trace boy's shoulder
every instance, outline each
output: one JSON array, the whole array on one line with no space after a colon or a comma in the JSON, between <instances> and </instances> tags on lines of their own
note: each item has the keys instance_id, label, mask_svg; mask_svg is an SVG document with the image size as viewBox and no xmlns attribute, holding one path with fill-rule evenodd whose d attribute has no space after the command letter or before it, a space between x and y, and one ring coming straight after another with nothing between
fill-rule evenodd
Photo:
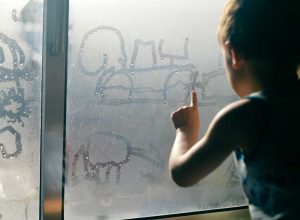
<instances>
[{"instance_id":1,"label":"boy's shoulder","mask_svg":"<svg viewBox=\"0 0 300 220\"><path fill-rule=\"evenodd\" d=\"M220 131L222 131L224 137L228 137L233 141L232 144L236 145L243 146L244 150L250 152L252 147L256 145L260 139L264 134L269 121L268 114L268 108L265 103L266 102L259 100L244 98L240 100L232 103L223 108L216 116L214 120L215 126L218 127Z\"/></svg>"},{"instance_id":2,"label":"boy's shoulder","mask_svg":"<svg viewBox=\"0 0 300 220\"><path fill-rule=\"evenodd\" d=\"M223 117L231 119L237 119L245 121L246 120L253 119L258 117L263 116L267 113L268 109L268 107L267 103L264 98L257 98L253 96L251 97L247 97L229 104L222 109L216 116L224 118Z\"/></svg>"}]
</instances>

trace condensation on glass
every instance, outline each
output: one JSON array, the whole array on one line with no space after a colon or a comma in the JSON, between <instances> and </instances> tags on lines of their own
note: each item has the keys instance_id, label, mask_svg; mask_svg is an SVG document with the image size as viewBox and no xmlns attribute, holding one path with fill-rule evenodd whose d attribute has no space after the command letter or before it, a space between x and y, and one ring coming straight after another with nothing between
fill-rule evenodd
<instances>
[{"instance_id":1,"label":"condensation on glass","mask_svg":"<svg viewBox=\"0 0 300 220\"><path fill-rule=\"evenodd\" d=\"M101 1L91 0L70 0L70 7L68 74L66 173L65 202L65 220L90 219L116 219L163 215L236 206L246 204L245 198L242 193L232 158L227 159L222 166L194 187L187 189L180 188L173 183L168 173L168 159L175 133L170 120L170 113L179 107L189 103L191 89L195 89L199 95L199 106L201 117L202 136L211 119L221 107L236 99L227 82L216 35L218 20L225 1L171 0L105 0Z\"/></svg>"},{"instance_id":2,"label":"condensation on glass","mask_svg":"<svg viewBox=\"0 0 300 220\"><path fill-rule=\"evenodd\" d=\"M40 114L41 92L41 75L42 69L41 62L42 28L43 2L40 0L0 0L0 219L11 220L35 220L39 219L40 146Z\"/></svg>"}]
</instances>

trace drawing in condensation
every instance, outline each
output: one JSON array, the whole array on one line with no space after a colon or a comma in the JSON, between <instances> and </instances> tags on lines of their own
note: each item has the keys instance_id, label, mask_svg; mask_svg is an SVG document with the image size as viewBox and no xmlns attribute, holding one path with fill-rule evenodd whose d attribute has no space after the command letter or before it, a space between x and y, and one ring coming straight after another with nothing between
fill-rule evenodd
<instances>
[{"instance_id":1,"label":"drawing in condensation","mask_svg":"<svg viewBox=\"0 0 300 220\"><path fill-rule=\"evenodd\" d=\"M218 69L202 74L202 81L199 80L199 73L196 69L194 64L189 62L188 46L190 41L187 37L183 43L183 54L173 54L164 52L164 39L160 40L157 49L155 41L145 41L138 39L135 40L130 61L127 55L124 39L120 31L113 27L107 26L100 26L94 28L86 33L83 38L80 45L80 49L77 62L75 66L80 72L93 77L97 77L96 84L93 95L99 96L100 104L107 105L136 104L152 103L181 102L187 103L191 89L196 89L200 90L200 105L213 105L225 103L236 98L235 96L215 95L207 95L206 92L210 81L219 76L224 75L219 58L219 65ZM133 147L129 140L119 134L115 134L109 131L102 131L100 132L91 132L86 139L85 144L81 144L74 157L71 168L71 174L72 178L75 183L81 178L91 181L95 181L98 183L109 183L112 169L116 168L115 182L120 184L121 169L124 165L129 166L130 158L134 156L144 159L157 168L161 168L163 164L163 160L159 160L159 153L152 147L149 151L142 148ZM122 158L116 159L99 159L105 148L110 150L115 146L121 146L126 150ZM141 49L148 49L148 64L139 62ZM109 39L110 42L101 42L103 47L98 48L95 41L100 40ZM181 96L177 94L172 96L172 90L182 92ZM83 166L83 174L78 173L78 166ZM91 156L95 157L98 153L99 158L94 162ZM99 140L92 143L92 139L97 136ZM113 95L115 91L119 91L118 95ZM162 61L159 65L158 57ZM109 140L105 145L105 139ZM99 60L94 58L98 55ZM113 45L110 44L115 40ZM97 150L98 152L90 153ZM79 162L81 158L82 163Z\"/></svg>"},{"instance_id":2,"label":"drawing in condensation","mask_svg":"<svg viewBox=\"0 0 300 220\"><path fill-rule=\"evenodd\" d=\"M189 57L188 50L189 38L186 38L183 44L183 54L176 54L164 53L164 39L160 39L157 49L154 41L144 41L139 39L135 39L132 55L129 63L125 45L125 41L120 31L113 27L107 26L100 26L94 28L86 33L81 41L79 54L77 64L80 72L92 76L98 77L94 94L100 97L100 104L113 104L150 103L182 102L187 103L191 89L200 89L200 105L214 105L226 102L237 98L233 96L217 95L206 96L206 91L210 81L224 73L220 63L218 69L202 74L202 80L199 80L200 76L193 63L188 63ZM106 50L100 47L98 52L94 47L87 48L97 39L101 39L104 36L111 36L107 39L117 39L118 43L111 47L118 47L119 58L115 56L114 52L109 51L109 46ZM148 48L150 51L151 64L146 66L138 66L139 53L141 48ZM100 61L96 63L96 67L89 66L91 54L100 54ZM173 96L171 91L178 90L177 86L183 88L182 92ZM168 60L168 64L160 65L157 58L158 56L165 64ZM120 91L115 96L113 95L115 91Z\"/></svg>"},{"instance_id":3,"label":"drawing in condensation","mask_svg":"<svg viewBox=\"0 0 300 220\"><path fill-rule=\"evenodd\" d=\"M6 120L9 125L5 127L0 129L0 135L7 132L14 135L15 151L11 153L7 152L7 146L0 142L0 150L2 154L2 157L7 159L16 158L21 155L22 150L21 135L13 126L16 122L24 128L24 123L22 119L29 117L31 111L29 105L29 101L25 99L25 94L24 89L21 85L21 80L32 81L34 77L34 71L29 67L24 67L25 61L25 57L24 53L22 49L15 40L8 37L4 34L0 32L0 84L9 84L10 87L5 89L6 90L0 89L0 117Z\"/></svg>"},{"instance_id":4,"label":"drawing in condensation","mask_svg":"<svg viewBox=\"0 0 300 220\"><path fill-rule=\"evenodd\" d=\"M108 184L110 181L110 179L112 168L116 168L115 178L114 183L120 183L121 172L121 168L125 166L131 166L128 164L132 157L137 157L142 159L148 162L152 165L159 169L163 166L163 161L158 152L153 148L149 150L137 147L133 147L131 143L124 137L120 135L115 134L111 132L97 132L89 135L87 139L85 144L80 145L79 149L75 155L72 163L71 172L72 179L75 184L80 179L86 179L91 181L95 181L100 184L101 183ZM77 169L78 163L81 156L83 168L83 175L78 174ZM114 148L118 148L118 156L121 158L116 158L116 154L113 158L109 155ZM97 157L102 159L104 161L92 161L91 156ZM104 179L101 179L102 174L101 171L106 173ZM91 155L91 150L93 146L95 152ZM95 141L96 138L99 141ZM100 156L104 154L106 156Z\"/></svg>"}]
</instances>

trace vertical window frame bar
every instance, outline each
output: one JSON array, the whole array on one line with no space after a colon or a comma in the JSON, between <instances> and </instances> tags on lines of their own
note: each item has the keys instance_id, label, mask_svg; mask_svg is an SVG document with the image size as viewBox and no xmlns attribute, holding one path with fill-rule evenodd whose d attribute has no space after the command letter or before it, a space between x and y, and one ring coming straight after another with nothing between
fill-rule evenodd
<instances>
[{"instance_id":1,"label":"vertical window frame bar","mask_svg":"<svg viewBox=\"0 0 300 220\"><path fill-rule=\"evenodd\" d=\"M41 144L40 195L40 220L64 220L64 160L65 138L66 102L67 65L68 29L69 0L44 0L44 17L43 40L43 65L42 88L41 128Z\"/></svg>"}]
</instances>

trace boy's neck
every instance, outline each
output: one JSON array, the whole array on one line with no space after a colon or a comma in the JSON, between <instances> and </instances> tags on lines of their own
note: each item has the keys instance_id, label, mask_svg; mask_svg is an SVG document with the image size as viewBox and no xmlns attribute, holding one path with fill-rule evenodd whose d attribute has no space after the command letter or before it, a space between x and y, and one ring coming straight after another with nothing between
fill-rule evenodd
<instances>
[{"instance_id":1,"label":"boy's neck","mask_svg":"<svg viewBox=\"0 0 300 220\"><path fill-rule=\"evenodd\" d=\"M260 63L256 62L252 67L251 69L252 73L251 74L254 78L252 85L254 90L263 90L271 88L276 88L289 87L294 85L297 84L298 79L297 72L296 70L291 70L290 68L278 67L264 63Z\"/></svg>"}]
</instances>

